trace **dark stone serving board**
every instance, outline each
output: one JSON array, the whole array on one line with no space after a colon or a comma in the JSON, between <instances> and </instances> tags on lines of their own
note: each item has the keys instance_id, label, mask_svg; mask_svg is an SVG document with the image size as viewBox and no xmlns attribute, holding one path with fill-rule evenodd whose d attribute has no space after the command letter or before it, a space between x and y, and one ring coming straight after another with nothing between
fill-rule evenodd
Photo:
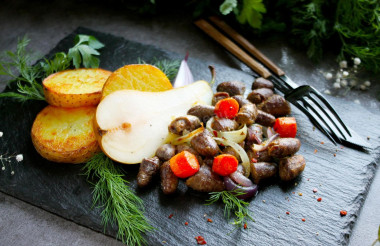
<instances>
[{"instance_id":1,"label":"dark stone serving board","mask_svg":"<svg viewBox=\"0 0 380 246\"><path fill-rule=\"evenodd\" d=\"M305 116L293 108L293 114L297 119L299 132L298 136L303 144L299 153L304 155L307 161L306 169L301 176L294 181L287 184L281 183L269 183L261 187L257 197L251 201L250 206L256 221L248 224L249 230L233 230L234 226L228 223L223 216L223 204L204 206L207 195L189 190L182 182L177 194L173 196L166 196L161 193L157 179L154 184L145 190L136 189L137 165L123 166L131 186L144 201L147 217L158 230L146 236L149 245L196 245L195 236L202 235L209 245L346 245L379 160L380 132L379 126L380 116L371 113L359 105L336 98L330 98L346 122L363 137L369 136L373 149L366 153L333 145L326 137L316 130ZM15 174L11 175L9 169L0 173L0 190L15 197L94 230L103 232L103 227L101 223L100 208L91 209L92 200L91 187L82 175L82 165L59 164L46 161L35 151L30 138L30 130L34 119L38 112L47 105L43 102L28 102L24 104L2 98L0 102L0 130L5 134L0 140L0 153L23 153L24 161L12 164ZM94 35L107 46L101 51L101 67L113 71L125 64L136 63L139 57L148 62L154 58L181 59L178 55L163 51L151 46L129 41L122 38L79 27L75 32L63 39L50 54L60 51L66 51L72 44L74 36L79 33ZM217 69L217 82L235 79L246 82L249 89L253 80L252 76L239 70L213 64ZM207 62L191 59L189 63L194 75L195 79L210 79ZM115 227L107 229L106 233L115 236L117 231ZM339 213L341 209L348 210L348 215L342 218ZM310 74L304 73L301 78L307 79ZM208 223L206 218L211 218L214 223ZM322 197L322 202L317 202L317 197ZM312 193L314 188L318 189L317 194ZM174 215L171 219L167 218L170 214ZM189 226L183 225L187 221Z\"/></svg>"}]
</instances>

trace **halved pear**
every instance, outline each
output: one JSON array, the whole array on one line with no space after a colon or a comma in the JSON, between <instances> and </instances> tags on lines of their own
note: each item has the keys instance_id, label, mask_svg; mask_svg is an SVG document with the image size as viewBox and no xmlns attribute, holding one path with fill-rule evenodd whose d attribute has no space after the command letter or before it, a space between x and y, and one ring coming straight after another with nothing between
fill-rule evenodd
<instances>
[{"instance_id":1,"label":"halved pear","mask_svg":"<svg viewBox=\"0 0 380 246\"><path fill-rule=\"evenodd\" d=\"M186 112L193 106L199 104L211 104L213 93L209 85L206 81L197 81L187 86L161 92L145 92L134 90L122 90L114 92L103 99L98 106L96 113L96 127L95 131L98 135L98 140L103 152L115 161L126 164L133 164L140 163L142 159L154 156L157 148L164 143L168 135L168 126L173 119L179 116L186 115Z\"/></svg>"}]
</instances>

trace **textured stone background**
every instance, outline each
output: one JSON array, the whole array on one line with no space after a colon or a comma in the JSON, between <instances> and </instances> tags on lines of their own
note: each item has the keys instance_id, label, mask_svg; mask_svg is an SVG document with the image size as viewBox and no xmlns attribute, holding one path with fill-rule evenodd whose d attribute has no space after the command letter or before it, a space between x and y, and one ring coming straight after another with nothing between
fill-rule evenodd
<instances>
[{"instance_id":1,"label":"textured stone background","mask_svg":"<svg viewBox=\"0 0 380 246\"><path fill-rule=\"evenodd\" d=\"M90 6L83 2L77 4L65 2L51 2L47 3L36 1L32 2L12 1L3 4L0 10L0 50L14 49L18 37L23 36L26 32L32 40L31 48L44 54L54 47L58 41L71 32L78 26L84 26L120 36L143 43L152 44L161 48L183 54L187 51L191 51L191 56L196 58L229 66L236 67L236 63L218 46L212 41L200 33L191 23L191 17L180 14L173 14L169 16L160 16L156 18L143 18L117 7L101 6ZM2 240L0 245L120 245L120 243L113 239L83 227L8 196L0 192L0 232ZM378 174L375 178L368 196L353 232L350 245L369 245L376 236L376 232L380 221L380 216L377 209L380 203L379 192L380 178ZM257 46L274 59L281 55L272 52L276 45L263 45L257 42ZM379 113L379 104L369 101L367 106L373 113ZM375 96L367 93L359 95L363 104L366 98ZM335 65L332 58L324 66ZM282 46L277 50L285 50L288 48ZM354 97L359 93L353 93Z\"/></svg>"}]
</instances>

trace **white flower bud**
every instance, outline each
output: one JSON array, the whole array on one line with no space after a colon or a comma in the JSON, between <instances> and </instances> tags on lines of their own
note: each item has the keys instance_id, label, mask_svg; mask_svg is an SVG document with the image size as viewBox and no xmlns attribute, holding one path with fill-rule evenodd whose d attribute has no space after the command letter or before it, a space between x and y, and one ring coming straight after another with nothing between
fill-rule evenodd
<instances>
[{"instance_id":1,"label":"white flower bud","mask_svg":"<svg viewBox=\"0 0 380 246\"><path fill-rule=\"evenodd\" d=\"M347 80L341 80L340 84L342 87L346 87L348 84Z\"/></svg>"},{"instance_id":2,"label":"white flower bud","mask_svg":"<svg viewBox=\"0 0 380 246\"><path fill-rule=\"evenodd\" d=\"M340 83L334 83L333 86L335 89L340 89L341 88Z\"/></svg>"},{"instance_id":3,"label":"white flower bud","mask_svg":"<svg viewBox=\"0 0 380 246\"><path fill-rule=\"evenodd\" d=\"M345 71L343 71L342 75L344 76L342 77L347 77L349 74L349 72Z\"/></svg>"},{"instance_id":4,"label":"white flower bud","mask_svg":"<svg viewBox=\"0 0 380 246\"><path fill-rule=\"evenodd\" d=\"M360 86L361 91L362 90L366 90L368 88L363 84L361 85Z\"/></svg>"},{"instance_id":5,"label":"white flower bud","mask_svg":"<svg viewBox=\"0 0 380 246\"><path fill-rule=\"evenodd\" d=\"M347 68L347 61L344 60L339 63L340 68Z\"/></svg>"},{"instance_id":6,"label":"white flower bud","mask_svg":"<svg viewBox=\"0 0 380 246\"><path fill-rule=\"evenodd\" d=\"M355 59L354 57L354 64L356 65L360 65L361 63L361 62L360 58L356 57Z\"/></svg>"},{"instance_id":7,"label":"white flower bud","mask_svg":"<svg viewBox=\"0 0 380 246\"><path fill-rule=\"evenodd\" d=\"M360 100L356 99L355 98L354 103L359 104L360 104Z\"/></svg>"},{"instance_id":8,"label":"white flower bud","mask_svg":"<svg viewBox=\"0 0 380 246\"><path fill-rule=\"evenodd\" d=\"M366 87L370 87L371 86L371 82L369 81L365 81L364 84Z\"/></svg>"},{"instance_id":9,"label":"white flower bud","mask_svg":"<svg viewBox=\"0 0 380 246\"><path fill-rule=\"evenodd\" d=\"M331 95L331 91L327 89L323 92L326 93L324 94Z\"/></svg>"},{"instance_id":10,"label":"white flower bud","mask_svg":"<svg viewBox=\"0 0 380 246\"><path fill-rule=\"evenodd\" d=\"M17 162L21 162L23 159L23 155L22 154L18 154L16 157L16 160Z\"/></svg>"},{"instance_id":11,"label":"white flower bud","mask_svg":"<svg viewBox=\"0 0 380 246\"><path fill-rule=\"evenodd\" d=\"M325 74L325 78L328 80L332 79L333 76L332 73L329 72Z\"/></svg>"},{"instance_id":12,"label":"white flower bud","mask_svg":"<svg viewBox=\"0 0 380 246\"><path fill-rule=\"evenodd\" d=\"M0 137L4 136L3 135L3 132L0 131Z\"/></svg>"}]
</instances>

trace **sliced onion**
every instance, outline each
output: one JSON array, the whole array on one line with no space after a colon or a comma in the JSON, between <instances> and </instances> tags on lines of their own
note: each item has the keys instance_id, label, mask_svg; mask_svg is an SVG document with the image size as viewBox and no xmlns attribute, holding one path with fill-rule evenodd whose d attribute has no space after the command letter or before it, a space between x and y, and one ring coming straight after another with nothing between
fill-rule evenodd
<instances>
[{"instance_id":1,"label":"sliced onion","mask_svg":"<svg viewBox=\"0 0 380 246\"><path fill-rule=\"evenodd\" d=\"M250 172L250 162L247 154L243 148L238 144L232 141L226 139L220 138L216 138L215 136L214 140L218 142L218 144L222 144L226 146L231 146L240 156L242 161L242 165L244 168L244 174L247 178L249 176Z\"/></svg>"},{"instance_id":2,"label":"sliced onion","mask_svg":"<svg viewBox=\"0 0 380 246\"><path fill-rule=\"evenodd\" d=\"M245 125L240 129L232 131L217 131L211 128L213 127L211 127L213 120L214 122L214 118L213 117L209 119L206 124L206 128L212 133L213 133L214 137L222 138L238 143L243 142L247 135L247 126Z\"/></svg>"},{"instance_id":3,"label":"sliced onion","mask_svg":"<svg viewBox=\"0 0 380 246\"><path fill-rule=\"evenodd\" d=\"M178 137L172 140L170 144L177 145L184 143L190 142L192 138L196 135L201 132L203 132L204 128L203 126L202 126L183 136Z\"/></svg>"},{"instance_id":4,"label":"sliced onion","mask_svg":"<svg viewBox=\"0 0 380 246\"><path fill-rule=\"evenodd\" d=\"M233 181L242 186L247 187L252 186L253 184L251 180L243 175L242 173L237 170L229 176Z\"/></svg>"},{"instance_id":5,"label":"sliced onion","mask_svg":"<svg viewBox=\"0 0 380 246\"><path fill-rule=\"evenodd\" d=\"M273 142L273 141L279 137L279 135L277 132L276 134L272 136L261 144L261 145L254 144L252 149L257 152L264 151L268 148L269 144Z\"/></svg>"},{"instance_id":6,"label":"sliced onion","mask_svg":"<svg viewBox=\"0 0 380 246\"><path fill-rule=\"evenodd\" d=\"M241 186L237 184L230 178L226 176L225 178L224 176L224 184L226 188L228 191L232 191L236 190L238 192L246 193L238 196L236 196L240 199L246 200L256 195L258 190L258 186L255 184L251 185L253 186L245 187Z\"/></svg>"},{"instance_id":7,"label":"sliced onion","mask_svg":"<svg viewBox=\"0 0 380 246\"><path fill-rule=\"evenodd\" d=\"M270 138L276 134L276 133L272 127L267 127L267 137Z\"/></svg>"}]
</instances>

